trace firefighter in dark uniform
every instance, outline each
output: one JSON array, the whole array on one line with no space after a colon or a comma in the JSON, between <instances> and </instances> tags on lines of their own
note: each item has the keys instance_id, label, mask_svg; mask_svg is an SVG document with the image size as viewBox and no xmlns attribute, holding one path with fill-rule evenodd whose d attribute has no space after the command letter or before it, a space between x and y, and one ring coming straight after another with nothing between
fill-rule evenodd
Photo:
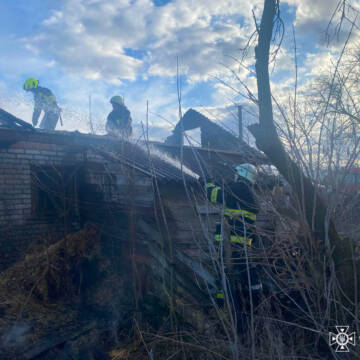
<instances>
[{"instance_id":1,"label":"firefighter in dark uniform","mask_svg":"<svg viewBox=\"0 0 360 360\"><path fill-rule=\"evenodd\" d=\"M236 255L237 258L243 254L244 246L247 246L250 250L254 244L255 236L255 224L258 208L252 189L255 182L257 170L252 164L241 164L236 167L235 183L226 184L224 192L222 188L213 183L206 183L207 198L210 202L222 204L224 198L224 218L222 222L217 224L214 239L216 243L220 244L224 239L225 229L222 229L222 223L227 228L232 250L232 256ZM233 280L238 283L240 279L241 286L249 291L247 273L247 269L244 263L237 265L233 266ZM255 267L250 264L250 270L251 290L252 292L261 290L261 284L258 278ZM216 298L223 298L220 291Z\"/></svg>"},{"instance_id":2,"label":"firefighter in dark uniform","mask_svg":"<svg viewBox=\"0 0 360 360\"><path fill-rule=\"evenodd\" d=\"M52 92L48 89L44 87L39 87L39 81L33 78L28 78L25 82L23 87L25 91L29 91L33 93L34 97L34 109L32 117L32 122L33 126L37 126L41 111L44 111L44 116L40 124L39 128L50 131L55 130L58 121L61 115L61 110L57 103L56 98Z\"/></svg>"},{"instance_id":3,"label":"firefighter in dark uniform","mask_svg":"<svg viewBox=\"0 0 360 360\"><path fill-rule=\"evenodd\" d=\"M113 109L110 113L107 118L106 129L109 135L119 136L124 137L130 137L132 134L132 120L130 112L124 104L124 99L120 96L113 96L110 101L113 107Z\"/></svg>"}]
</instances>

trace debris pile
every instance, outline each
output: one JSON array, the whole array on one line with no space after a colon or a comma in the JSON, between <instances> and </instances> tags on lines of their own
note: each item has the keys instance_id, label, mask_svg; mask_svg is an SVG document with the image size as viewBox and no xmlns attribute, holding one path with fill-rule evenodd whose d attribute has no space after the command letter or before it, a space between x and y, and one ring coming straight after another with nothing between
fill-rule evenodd
<instances>
[{"instance_id":1,"label":"debris pile","mask_svg":"<svg viewBox=\"0 0 360 360\"><path fill-rule=\"evenodd\" d=\"M126 311L121 315L113 313L122 307L127 301L125 280L121 277L125 274L115 273L109 259L102 254L100 231L97 225L87 224L83 230L69 235L52 245L26 255L25 260L18 262L0 274L0 310L2 314L0 321L1 334L0 351L3 359L31 359L41 355L46 359L51 358L50 354L59 348L70 353L76 354L76 350L70 348L83 342L83 348L88 352L93 350L88 345L91 338L95 340L94 345L99 344L98 338L103 332L111 330L114 319L118 319L118 324L126 318ZM101 349L94 349L95 352L101 352ZM123 289L124 293L119 297Z\"/></svg>"}]
</instances>

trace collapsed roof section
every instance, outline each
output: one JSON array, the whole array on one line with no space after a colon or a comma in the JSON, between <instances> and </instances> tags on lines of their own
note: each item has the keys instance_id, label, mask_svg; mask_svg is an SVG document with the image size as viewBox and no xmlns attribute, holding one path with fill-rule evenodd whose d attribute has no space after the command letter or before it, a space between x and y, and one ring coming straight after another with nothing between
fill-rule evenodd
<instances>
[{"instance_id":1,"label":"collapsed roof section","mask_svg":"<svg viewBox=\"0 0 360 360\"><path fill-rule=\"evenodd\" d=\"M203 177L211 178L219 182L223 179L231 181L234 176L234 167L242 163L251 163L255 165L267 164L268 160L264 155L227 131L198 112L192 109L189 109L175 127L172 134L166 139L164 144L158 144L161 149L182 160L184 164ZM181 147L182 143L182 132L200 127L201 133L201 147L195 147L185 146Z\"/></svg>"},{"instance_id":2,"label":"collapsed roof section","mask_svg":"<svg viewBox=\"0 0 360 360\"><path fill-rule=\"evenodd\" d=\"M173 131L173 134L166 139L165 144L181 146L182 140L182 131L186 131L200 128L201 132L201 147L205 148L225 150L241 152L250 147L242 140L236 137L200 113L192 109L189 109L175 127Z\"/></svg>"},{"instance_id":3,"label":"collapsed roof section","mask_svg":"<svg viewBox=\"0 0 360 360\"><path fill-rule=\"evenodd\" d=\"M18 118L4 110L0 108L0 128L6 127L4 128L20 129L24 129L32 131L36 131L35 130L32 125Z\"/></svg>"}]
</instances>

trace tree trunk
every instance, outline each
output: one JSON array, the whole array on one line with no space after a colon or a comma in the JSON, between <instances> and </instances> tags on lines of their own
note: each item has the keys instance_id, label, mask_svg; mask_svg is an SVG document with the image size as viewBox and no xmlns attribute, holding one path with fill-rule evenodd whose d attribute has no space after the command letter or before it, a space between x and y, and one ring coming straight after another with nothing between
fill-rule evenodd
<instances>
[{"instance_id":1,"label":"tree trunk","mask_svg":"<svg viewBox=\"0 0 360 360\"><path fill-rule=\"evenodd\" d=\"M259 124L255 124L248 127L255 138L257 147L264 152L272 163L290 184L294 192L298 197L300 204L303 204L303 208L305 219L315 236L315 239L320 241L320 249L324 249L323 253L330 255L330 248L326 249L326 239L329 239L335 265L336 273L342 287L345 292L350 299L354 299L354 282L351 281L354 277L351 252L351 248L348 240L340 239L331 221L329 225L328 235L325 230L326 216L326 207L323 201L318 195L314 186L310 179L305 176L299 166L290 159L283 146L278 135L274 124L268 66L269 66L269 53L274 21L279 4L279 0L264 0L264 8L260 26L258 44L255 50L258 94L259 106ZM324 271L319 268L319 273Z\"/></svg>"}]
</instances>

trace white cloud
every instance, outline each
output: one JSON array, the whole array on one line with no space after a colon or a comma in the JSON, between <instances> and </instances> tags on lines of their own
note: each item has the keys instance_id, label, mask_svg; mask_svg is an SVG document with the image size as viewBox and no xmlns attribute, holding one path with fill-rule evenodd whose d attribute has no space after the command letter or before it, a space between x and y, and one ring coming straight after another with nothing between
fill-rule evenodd
<instances>
[{"instance_id":1,"label":"white cloud","mask_svg":"<svg viewBox=\"0 0 360 360\"><path fill-rule=\"evenodd\" d=\"M342 7L339 8L334 17L332 26L328 29L328 33L326 35L327 27L332 16L337 8L338 4L342 1L338 0L285 0L290 5L295 6L296 12L296 17L295 24L296 28L300 33L310 35L321 44L326 44L327 35L333 36L342 14ZM349 29L349 23L345 21L340 32L340 39L342 39L346 36ZM355 19L356 14L347 8L346 13L347 17L351 19ZM348 2L354 7L359 9L360 4L360 0L352 0Z\"/></svg>"},{"instance_id":2,"label":"white cloud","mask_svg":"<svg viewBox=\"0 0 360 360\"><path fill-rule=\"evenodd\" d=\"M65 0L63 7L59 10L53 11L51 15L43 21L38 33L26 39L28 47L42 55L49 57L67 71L92 79L102 78L110 82L115 82L121 79L135 80L138 74L148 75L169 76L176 74L176 57L179 56L183 72L190 76L195 76L197 80L205 79L213 72L221 68L220 63L232 64L227 55L238 55L237 50L244 45L253 25L251 11L255 5L257 13L261 7L262 0L257 0L251 3L228 0L220 2L213 0L199 0L195 2L188 0L175 0L161 7L156 7L151 0L108 0L104 1L72 0ZM140 50L140 56L133 55ZM238 26L241 20L244 26Z\"/></svg>"},{"instance_id":3,"label":"white cloud","mask_svg":"<svg viewBox=\"0 0 360 360\"><path fill-rule=\"evenodd\" d=\"M125 97L134 119L134 127L138 137L142 132L140 121L146 118L146 100L150 100L150 109L160 114L173 123L178 122L176 88L173 77L176 73L176 57L179 56L180 72L187 75L183 95L187 106L186 92L199 81L212 80L216 75L226 83L246 94L245 90L231 72L225 69L224 64L236 72L239 77L256 94L257 90L256 77L232 60L231 56L240 58L240 50L254 29L252 14L253 8L259 21L264 0L245 1L233 0L174 0L164 6L156 7L151 0L64 0L61 6L38 25L36 32L23 40L30 56L21 56L12 62L0 58L0 68L5 69L12 77L39 76L44 86L54 86L64 108L64 121L68 130L81 129L88 132L87 122L88 118L87 104L89 92L93 94L94 121L100 130L103 126L110 107L108 100L114 93L126 90ZM337 0L286 0L296 13L296 33L298 40L303 35L312 35L315 43L324 33ZM198 109L212 119L219 119L236 131L233 102L245 102L243 98L225 85L208 81L209 91L212 95L212 106ZM299 60L299 83L317 75L329 66L330 50L317 52L313 52L304 56L305 60ZM287 35L291 42L285 42L277 58L275 72L271 74L273 80L279 75L284 74L292 76L294 71L291 28ZM171 126L164 120L150 114L150 138L163 140L170 132ZM285 101L293 91L293 78L272 84L273 91L279 99ZM253 51L243 64L249 66L254 64ZM31 114L31 110L28 105L21 110ZM256 109L250 107L252 112L256 118ZM17 111L15 102L10 109ZM126 86L126 80L132 80L130 85ZM298 51L302 51L300 41Z\"/></svg>"},{"instance_id":4,"label":"white cloud","mask_svg":"<svg viewBox=\"0 0 360 360\"><path fill-rule=\"evenodd\" d=\"M304 74L308 77L315 77L326 74L328 75L333 64L333 69L335 69L336 58L333 54L328 51L324 52L320 52L314 53L307 53L306 58L304 65Z\"/></svg>"},{"instance_id":5,"label":"white cloud","mask_svg":"<svg viewBox=\"0 0 360 360\"><path fill-rule=\"evenodd\" d=\"M286 0L287 4L296 6L296 20L295 25L300 26L307 26L316 22L328 22L337 5L339 2L339 0L328 0L324 1L320 0Z\"/></svg>"},{"instance_id":6,"label":"white cloud","mask_svg":"<svg viewBox=\"0 0 360 360\"><path fill-rule=\"evenodd\" d=\"M45 19L42 23L43 25L48 26L54 25L59 23L63 17L63 13L60 11L53 11L53 13L49 18Z\"/></svg>"}]
</instances>

